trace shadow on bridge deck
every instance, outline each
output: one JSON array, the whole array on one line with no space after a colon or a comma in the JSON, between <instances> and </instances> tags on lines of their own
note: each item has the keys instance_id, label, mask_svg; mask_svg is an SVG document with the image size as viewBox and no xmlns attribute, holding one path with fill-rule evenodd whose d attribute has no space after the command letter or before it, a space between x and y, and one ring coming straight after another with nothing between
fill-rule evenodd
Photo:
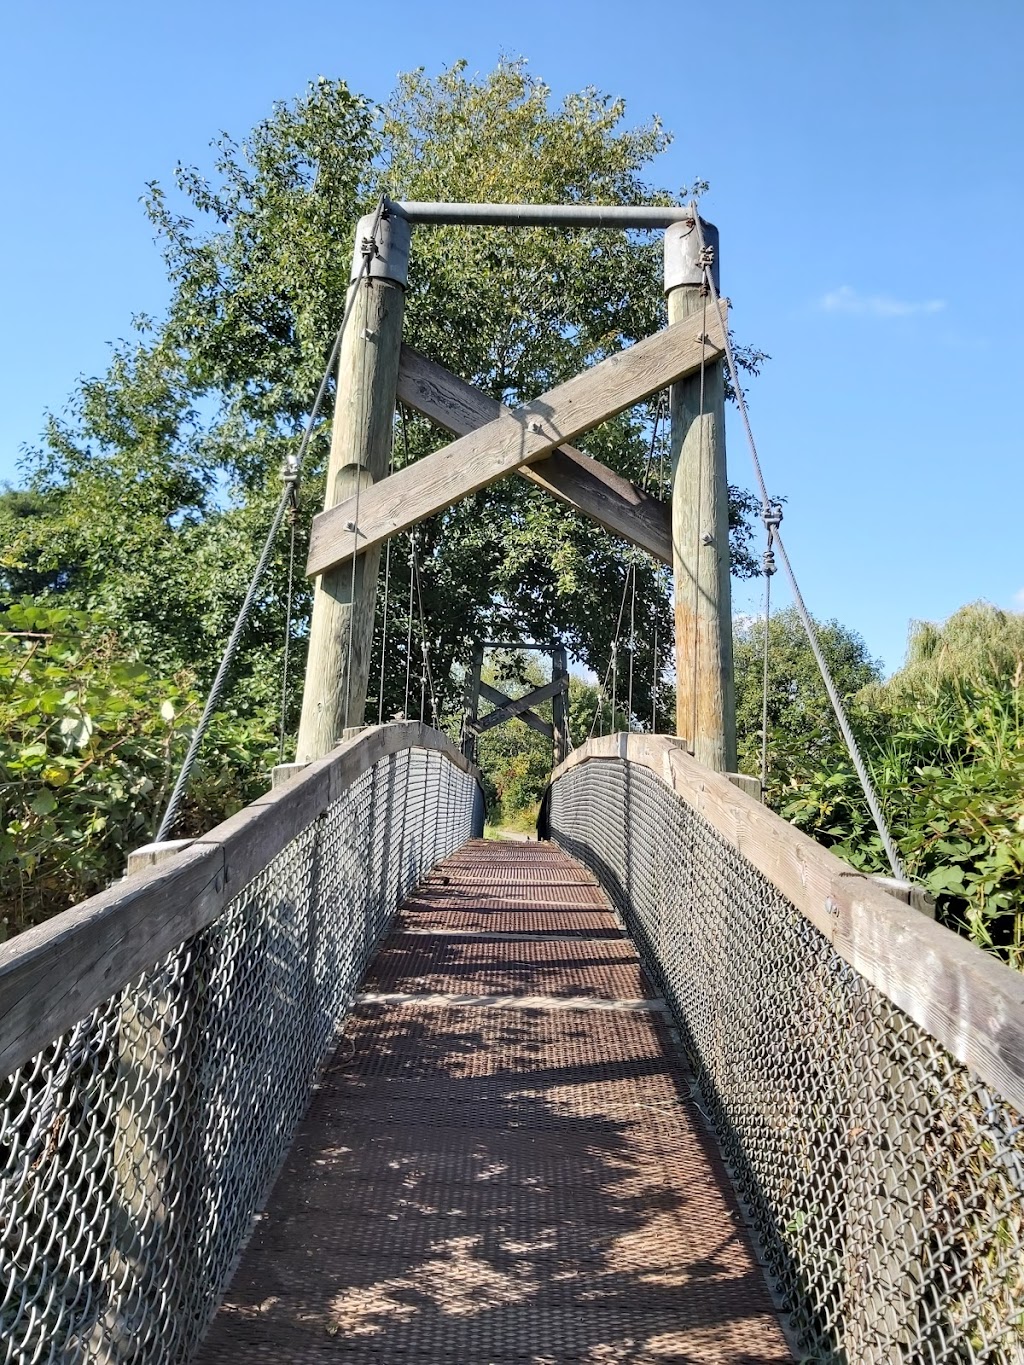
<instances>
[{"instance_id":1,"label":"shadow on bridge deck","mask_svg":"<svg viewBox=\"0 0 1024 1365\"><path fill-rule=\"evenodd\" d=\"M761 1365L792 1360L718 1156L694 1109L665 1015L598 887L584 870L550 845L473 842L437 870L410 900L371 972L199 1358L202 1365L267 1361L495 1365L627 1365Z\"/></svg>"}]
</instances>

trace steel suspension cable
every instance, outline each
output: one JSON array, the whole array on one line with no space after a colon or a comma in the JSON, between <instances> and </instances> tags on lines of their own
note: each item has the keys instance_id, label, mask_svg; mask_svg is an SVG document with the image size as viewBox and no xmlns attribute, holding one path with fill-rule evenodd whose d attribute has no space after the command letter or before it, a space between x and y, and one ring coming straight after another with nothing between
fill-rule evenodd
<instances>
[{"instance_id":1,"label":"steel suspension cable","mask_svg":"<svg viewBox=\"0 0 1024 1365\"><path fill-rule=\"evenodd\" d=\"M635 650L636 644L636 568L634 563L632 575L631 602L630 607L629 660L626 728L632 730L634 677Z\"/></svg>"},{"instance_id":2,"label":"steel suspension cable","mask_svg":"<svg viewBox=\"0 0 1024 1365\"><path fill-rule=\"evenodd\" d=\"M289 487L281 495L259 559L223 654L198 724L194 733L167 806L155 836L155 842L164 842L173 827L201 745L219 700L240 639L249 618L263 574L271 556L276 538L289 504L291 491Z\"/></svg>"},{"instance_id":3,"label":"steel suspension cable","mask_svg":"<svg viewBox=\"0 0 1024 1365\"><path fill-rule=\"evenodd\" d=\"M411 681L411 668L414 606L414 588L413 565L415 553L415 540L416 532L414 527L409 533L410 545L409 567L410 571L406 651L406 669L404 707L404 718L409 719L409 708Z\"/></svg>"},{"instance_id":4,"label":"steel suspension cable","mask_svg":"<svg viewBox=\"0 0 1024 1365\"><path fill-rule=\"evenodd\" d=\"M593 719L588 738L592 739L600 722L600 733L604 734L603 702L607 694L609 677L612 683L612 709L611 724L614 729L617 700L617 656L626 605L632 584L635 605L635 559L631 558L628 565L616 626L611 645L609 664L602 683L598 684L598 706ZM656 405L651 437L641 481L642 490L647 491L653 463L659 426L664 415L665 401L662 393ZM633 667L631 655L630 666L629 705L632 706L632 683Z\"/></svg>"},{"instance_id":5,"label":"steel suspension cable","mask_svg":"<svg viewBox=\"0 0 1024 1365\"><path fill-rule=\"evenodd\" d=\"M601 702L607 695L608 682L611 677L613 684L613 710L611 724L614 725L614 689L615 655L626 604L631 566L627 570L617 622L611 648L611 653L603 684L599 684L599 706L592 723L589 738L592 738L599 719L602 727L601 732L603 736L603 709Z\"/></svg>"},{"instance_id":6,"label":"steel suspension cable","mask_svg":"<svg viewBox=\"0 0 1024 1365\"><path fill-rule=\"evenodd\" d=\"M413 571L420 624L420 637L422 658L421 693L421 723L425 717L425 696L429 693L433 725L437 728L439 720L437 699L430 662L430 647L426 632L426 622L422 591L422 577L419 564L418 549L414 541L413 550Z\"/></svg>"},{"instance_id":7,"label":"steel suspension cable","mask_svg":"<svg viewBox=\"0 0 1024 1365\"><path fill-rule=\"evenodd\" d=\"M795 604L874 822L879 834L894 876L899 880L905 880L904 870L837 688L822 650L814 623L804 601L780 533L776 527L774 537L793 596ZM728 330L728 319L724 315L709 263L703 263L706 286L719 314L727 366L744 427L751 457L761 496L763 517L770 516L774 506L768 494L739 376L733 348ZM702 257L707 253L697 205L692 205L694 224Z\"/></svg>"},{"instance_id":8,"label":"steel suspension cable","mask_svg":"<svg viewBox=\"0 0 1024 1365\"><path fill-rule=\"evenodd\" d=\"M391 550L392 552L391 538L387 542L385 556L385 571L380 668L378 716L378 724L383 724L386 655L390 586Z\"/></svg>"},{"instance_id":9,"label":"steel suspension cable","mask_svg":"<svg viewBox=\"0 0 1024 1365\"><path fill-rule=\"evenodd\" d=\"M657 613L655 611L653 629L652 659L651 702L651 730L652 734L657 732L657 706L660 689L660 667L658 621ZM659 492L663 492L664 471L664 442L658 449L658 484Z\"/></svg>"},{"instance_id":10,"label":"steel suspension cable","mask_svg":"<svg viewBox=\"0 0 1024 1365\"><path fill-rule=\"evenodd\" d=\"M693 574L694 599L693 604L693 635L691 681L692 698L691 745L695 744L698 728L698 711L699 675L698 660L700 641L699 633L700 603L701 530L699 516L694 517ZM699 386L697 477L696 508L701 508L706 438L705 424L706 392L707 306L708 292L705 286L703 293L701 332L701 360Z\"/></svg>"},{"instance_id":11,"label":"steel suspension cable","mask_svg":"<svg viewBox=\"0 0 1024 1365\"><path fill-rule=\"evenodd\" d=\"M294 588L294 579L296 532L298 507L297 502L297 482L298 472L296 468L292 499L287 514L289 525L289 555L283 657L279 736L279 763L284 764L288 683Z\"/></svg>"},{"instance_id":12,"label":"steel suspension cable","mask_svg":"<svg viewBox=\"0 0 1024 1365\"><path fill-rule=\"evenodd\" d=\"M771 579L777 570L772 546L782 514L781 507L776 503L773 507L773 517L765 520L766 532L766 547L763 555L762 570L765 581L765 599L764 630L762 646L762 721L761 744L761 781L762 797L767 792L768 782L768 703L771 611Z\"/></svg>"},{"instance_id":13,"label":"steel suspension cable","mask_svg":"<svg viewBox=\"0 0 1024 1365\"><path fill-rule=\"evenodd\" d=\"M363 262L356 280L350 289L343 313L297 452L285 463L285 487L278 502L269 532L223 653L198 724L194 732L169 800L155 835L155 842L164 842L174 826L201 746L218 703L240 640L248 620L277 535L290 503L294 499L296 485L335 366L357 293L356 285L370 269L385 201L382 195L377 207L370 234L362 246Z\"/></svg>"},{"instance_id":14,"label":"steel suspension cable","mask_svg":"<svg viewBox=\"0 0 1024 1365\"><path fill-rule=\"evenodd\" d=\"M413 590L414 586L420 621L420 640L422 657L420 719L423 723L425 716L425 698L429 691L433 725L438 729L440 717L429 656L429 644L426 633L426 621L422 593L422 582L416 536L412 533L410 562L411 572L410 596L409 652L407 659L407 707L411 665L412 613ZM405 467L412 463L408 437L406 407L401 403L399 412Z\"/></svg>"},{"instance_id":15,"label":"steel suspension cable","mask_svg":"<svg viewBox=\"0 0 1024 1365\"><path fill-rule=\"evenodd\" d=\"M385 575L383 600L378 711L378 725L383 723L385 683L386 653L390 599L390 588L392 539L390 536L386 542L385 559ZM392 444L388 467L388 477L394 472L394 440L392 431Z\"/></svg>"}]
</instances>

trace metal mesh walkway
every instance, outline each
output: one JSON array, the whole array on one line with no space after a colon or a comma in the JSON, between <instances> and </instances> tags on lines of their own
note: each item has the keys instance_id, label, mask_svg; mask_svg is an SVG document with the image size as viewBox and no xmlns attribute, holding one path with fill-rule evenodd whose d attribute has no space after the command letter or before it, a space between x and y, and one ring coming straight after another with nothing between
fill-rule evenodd
<instances>
[{"instance_id":1,"label":"metal mesh walkway","mask_svg":"<svg viewBox=\"0 0 1024 1365\"><path fill-rule=\"evenodd\" d=\"M579 865L553 847L477 841L440 866L409 901L371 972L199 1358L203 1365L265 1361L570 1365L694 1365L714 1362L759 1365L791 1359L722 1166L693 1107L666 1018L628 939L622 936L599 888Z\"/></svg>"}]
</instances>

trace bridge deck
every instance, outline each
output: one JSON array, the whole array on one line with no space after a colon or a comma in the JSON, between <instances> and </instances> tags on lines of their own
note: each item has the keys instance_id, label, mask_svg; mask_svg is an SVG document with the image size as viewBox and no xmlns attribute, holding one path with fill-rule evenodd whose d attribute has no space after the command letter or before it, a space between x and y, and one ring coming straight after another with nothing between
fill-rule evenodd
<instances>
[{"instance_id":1,"label":"bridge deck","mask_svg":"<svg viewBox=\"0 0 1024 1365\"><path fill-rule=\"evenodd\" d=\"M694 1110L666 1017L599 889L583 869L552 847L478 841L448 860L409 901L374 966L199 1358L202 1365L267 1361L492 1365L628 1362L632 1365L764 1365L791 1359L718 1156Z\"/></svg>"}]
</instances>

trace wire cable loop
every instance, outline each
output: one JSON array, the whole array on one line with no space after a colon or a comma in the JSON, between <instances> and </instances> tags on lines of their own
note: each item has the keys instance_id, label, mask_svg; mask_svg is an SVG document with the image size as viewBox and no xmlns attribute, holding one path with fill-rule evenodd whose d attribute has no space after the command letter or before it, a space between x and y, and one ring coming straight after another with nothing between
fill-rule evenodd
<instances>
[{"instance_id":1,"label":"wire cable loop","mask_svg":"<svg viewBox=\"0 0 1024 1365\"><path fill-rule=\"evenodd\" d=\"M602 681L598 681L598 702L587 739L592 739L599 726L602 736L604 732L604 703L608 698L609 681L613 681L611 722L613 729L618 701L614 684L617 666L616 661L625 614L626 605L632 589L635 598L635 580L637 565L640 556L638 551L631 549L626 556L626 573L616 625L610 647L609 663ZM650 441L642 476L641 489L647 491L654 464L659 428L668 412L667 394L662 390L656 402ZM659 451L658 466L660 488L663 453ZM635 624L630 634L635 635ZM655 657L655 670L658 663ZM630 693L630 706L633 699ZM630 672L632 677L632 660Z\"/></svg>"}]
</instances>

